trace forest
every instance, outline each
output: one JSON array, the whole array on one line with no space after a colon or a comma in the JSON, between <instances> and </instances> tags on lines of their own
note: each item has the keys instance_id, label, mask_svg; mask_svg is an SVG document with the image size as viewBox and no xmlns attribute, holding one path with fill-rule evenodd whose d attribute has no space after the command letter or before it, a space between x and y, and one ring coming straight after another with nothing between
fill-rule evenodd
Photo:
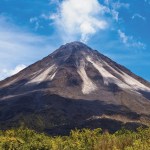
<instances>
[{"instance_id":1,"label":"forest","mask_svg":"<svg viewBox=\"0 0 150 150\"><path fill-rule=\"evenodd\" d=\"M131 131L124 129L122 129L118 131L113 134L111 134L106 131L107 132L102 132L102 130L98 128L99 129L92 130L88 129L76 130L71 131L69 136L54 136L56 137L49 136L43 133L37 133L36 131L26 128L21 127L17 129L12 129L4 131L0 131L0 150L150 150L150 128L138 128L136 132L135 131Z\"/></svg>"}]
</instances>

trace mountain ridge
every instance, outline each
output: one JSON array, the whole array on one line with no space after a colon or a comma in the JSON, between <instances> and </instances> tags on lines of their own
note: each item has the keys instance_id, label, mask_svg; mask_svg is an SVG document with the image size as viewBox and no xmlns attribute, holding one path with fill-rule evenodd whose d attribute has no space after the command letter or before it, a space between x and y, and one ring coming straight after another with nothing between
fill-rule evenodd
<instances>
[{"instance_id":1,"label":"mountain ridge","mask_svg":"<svg viewBox=\"0 0 150 150\"><path fill-rule=\"evenodd\" d=\"M5 119L8 125L9 126L13 126L15 120L19 125L20 120L27 123L30 126L35 126L36 122L31 122L37 117L43 127L43 130L53 128L50 124L56 123L59 126L73 124L87 126L83 123L91 118L95 118L94 120L106 118L106 120L112 119L113 122L115 117L122 121L127 120L130 122L136 122L141 124L150 122L150 83L134 74L129 70L123 66L118 64L102 54L80 42L71 42L59 48L51 54L15 75L0 82L0 120L5 124ZM104 124L100 121L96 126ZM50 123L46 125L47 119ZM60 120L56 119L60 117Z\"/></svg>"},{"instance_id":2,"label":"mountain ridge","mask_svg":"<svg viewBox=\"0 0 150 150\"><path fill-rule=\"evenodd\" d=\"M148 85L149 86L150 86L150 82L148 81L147 81L141 77L137 75L133 74L131 70L128 69L122 65L119 64L114 61L106 56L102 54L98 51L97 50L93 50L89 47L87 46L90 50L94 51L103 58L107 60L107 62L109 62L113 63L111 62L115 63L120 69L120 67L125 69L128 73L130 76L131 72L132 74L133 75L137 78L141 80L141 82ZM59 48L47 56L40 60L30 65L26 68L19 72L19 73L27 69L28 68L29 68L36 64L41 62L43 60L49 58L52 54L57 52L58 49L59 51L59 49L64 47L68 45L80 44L86 46L86 45L81 42L76 41L74 42L68 43L64 45L60 46L60 48ZM1 85L5 80L8 80L13 77L17 75L16 74L10 77L7 77L7 78L1 81L0 82Z\"/></svg>"}]
</instances>

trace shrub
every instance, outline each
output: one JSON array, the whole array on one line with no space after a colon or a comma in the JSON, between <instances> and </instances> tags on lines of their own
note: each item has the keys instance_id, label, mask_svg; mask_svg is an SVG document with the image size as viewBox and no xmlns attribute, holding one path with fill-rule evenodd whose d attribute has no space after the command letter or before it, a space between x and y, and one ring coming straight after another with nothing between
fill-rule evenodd
<instances>
[{"instance_id":1,"label":"shrub","mask_svg":"<svg viewBox=\"0 0 150 150\"><path fill-rule=\"evenodd\" d=\"M102 134L101 129L90 130L90 129L75 130L71 132L69 136L58 136L54 137L48 136L42 133L38 133L34 131L27 128L20 128L18 129L13 129L5 131L0 131L0 150L150 150L150 128L146 129L140 129L142 128L137 129L137 132L133 132L126 130L123 129L113 134L105 133Z\"/></svg>"}]
</instances>

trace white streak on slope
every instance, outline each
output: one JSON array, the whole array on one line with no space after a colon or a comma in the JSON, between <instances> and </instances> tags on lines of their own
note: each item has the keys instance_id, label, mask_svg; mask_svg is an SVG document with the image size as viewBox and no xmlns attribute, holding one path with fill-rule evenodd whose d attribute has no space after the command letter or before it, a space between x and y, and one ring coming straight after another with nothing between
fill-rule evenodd
<instances>
[{"instance_id":1,"label":"white streak on slope","mask_svg":"<svg viewBox=\"0 0 150 150\"><path fill-rule=\"evenodd\" d=\"M51 75L48 74L51 74L53 70L56 70L56 66L54 65L53 65L47 69L36 77L32 80L29 82L27 83L39 83L45 80L52 80L54 77L56 73L55 73Z\"/></svg>"},{"instance_id":2,"label":"white streak on slope","mask_svg":"<svg viewBox=\"0 0 150 150\"><path fill-rule=\"evenodd\" d=\"M108 64L109 63L104 62L109 68L117 74L124 80L126 84L130 86L132 89L136 90L140 90L149 91L150 93L150 88L141 83L137 80L130 76L124 72L122 71L118 68L120 71L120 72L117 71ZM120 73L121 71L122 73L123 74Z\"/></svg>"},{"instance_id":3,"label":"white streak on slope","mask_svg":"<svg viewBox=\"0 0 150 150\"><path fill-rule=\"evenodd\" d=\"M56 74L56 72L54 73L50 76L50 80L53 80Z\"/></svg>"},{"instance_id":4,"label":"white streak on slope","mask_svg":"<svg viewBox=\"0 0 150 150\"><path fill-rule=\"evenodd\" d=\"M98 88L96 86L87 75L85 69L85 65L83 61L82 61L77 71L82 79L83 80L82 89L83 94L88 94L96 90Z\"/></svg>"},{"instance_id":5,"label":"white streak on slope","mask_svg":"<svg viewBox=\"0 0 150 150\"><path fill-rule=\"evenodd\" d=\"M88 61L93 64L93 65L99 72L102 76L104 81L104 84L108 85L109 83L113 83L118 85L120 87L125 89L129 89L130 87L126 84L124 83L120 80L114 76L105 69L101 63L97 62L96 63L93 61L92 60L90 57L85 58L88 60L86 61Z\"/></svg>"},{"instance_id":6,"label":"white streak on slope","mask_svg":"<svg viewBox=\"0 0 150 150\"><path fill-rule=\"evenodd\" d=\"M150 92L150 88L141 83L137 80L127 74L123 72L121 73L123 73L122 77L124 81L134 89L137 90L142 90Z\"/></svg>"}]
</instances>

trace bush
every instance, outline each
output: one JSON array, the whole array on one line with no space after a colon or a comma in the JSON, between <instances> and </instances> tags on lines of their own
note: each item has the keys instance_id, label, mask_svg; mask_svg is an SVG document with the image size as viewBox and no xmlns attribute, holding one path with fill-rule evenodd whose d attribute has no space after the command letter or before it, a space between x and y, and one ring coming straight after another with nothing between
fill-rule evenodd
<instances>
[{"instance_id":1,"label":"bush","mask_svg":"<svg viewBox=\"0 0 150 150\"><path fill-rule=\"evenodd\" d=\"M41 134L27 128L20 128L18 129L13 129L5 131L0 131L0 150L150 150L150 128L146 129L142 129L140 128L136 131L138 132L133 132L126 130L123 129L113 134L105 133L102 134L101 129L97 129L93 130L87 129L77 130L71 131L70 136L63 136L51 137L44 134L43 133Z\"/></svg>"}]
</instances>

